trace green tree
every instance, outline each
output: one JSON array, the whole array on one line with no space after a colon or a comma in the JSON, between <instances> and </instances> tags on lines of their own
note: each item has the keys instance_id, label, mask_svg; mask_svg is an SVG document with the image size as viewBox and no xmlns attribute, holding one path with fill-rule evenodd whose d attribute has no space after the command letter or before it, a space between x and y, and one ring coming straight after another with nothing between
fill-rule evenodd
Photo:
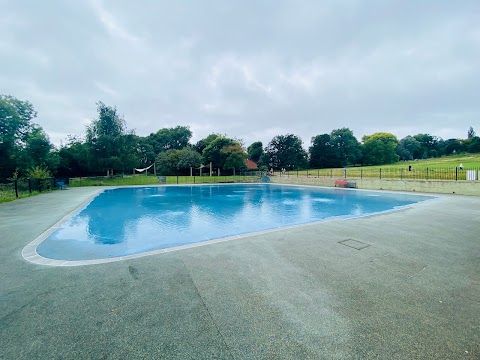
<instances>
[{"instance_id":1,"label":"green tree","mask_svg":"<svg viewBox=\"0 0 480 360\"><path fill-rule=\"evenodd\" d=\"M36 167L46 167L50 168L50 157L53 146L50 142L48 136L40 126L34 123L25 137L25 143L20 155L20 166L25 169ZM50 170L56 170L55 168Z\"/></svg>"},{"instance_id":2,"label":"green tree","mask_svg":"<svg viewBox=\"0 0 480 360\"><path fill-rule=\"evenodd\" d=\"M278 169L284 168L289 170L294 169L299 169L307 167L308 162L307 159L308 157L306 151L302 148L303 142L298 136L291 134L287 134L285 135L278 135L273 138L265 148L262 158L262 162L271 168Z\"/></svg>"},{"instance_id":3,"label":"green tree","mask_svg":"<svg viewBox=\"0 0 480 360\"><path fill-rule=\"evenodd\" d=\"M116 107L110 107L101 102L97 103L98 118L93 120L91 124L87 126L86 133L86 141L89 151L89 163L92 170L96 172L106 172L107 175L130 168L130 159L125 158L128 153L135 152L135 148L130 148L132 141L126 138L127 133L125 119L117 113Z\"/></svg>"},{"instance_id":4,"label":"green tree","mask_svg":"<svg viewBox=\"0 0 480 360\"><path fill-rule=\"evenodd\" d=\"M467 139L470 139L475 137L476 135L474 130L472 126L470 126L468 131L467 134Z\"/></svg>"},{"instance_id":5,"label":"green tree","mask_svg":"<svg viewBox=\"0 0 480 360\"><path fill-rule=\"evenodd\" d=\"M194 145L194 149L199 153L202 154L204 149L209 145L212 141L221 136L221 135L213 133L212 133L205 138L200 140Z\"/></svg>"},{"instance_id":6,"label":"green tree","mask_svg":"<svg viewBox=\"0 0 480 360\"><path fill-rule=\"evenodd\" d=\"M335 155L336 160L335 162L335 166L345 166L351 164L355 164L359 162L362 156L361 145L354 135L353 136L353 131L347 128L342 128L333 130L330 135L331 142L335 149Z\"/></svg>"},{"instance_id":7,"label":"green tree","mask_svg":"<svg viewBox=\"0 0 480 360\"><path fill-rule=\"evenodd\" d=\"M161 152L157 155L155 159L155 163L157 174L162 175L178 175L177 167L178 159L178 150L166 150L168 151Z\"/></svg>"},{"instance_id":8,"label":"green tree","mask_svg":"<svg viewBox=\"0 0 480 360\"><path fill-rule=\"evenodd\" d=\"M31 179L35 179L39 180L38 183L38 189L41 191L45 189L49 189L50 187L49 181L46 181L46 179L51 178L52 174L51 173L46 167L36 166L28 170L26 176Z\"/></svg>"},{"instance_id":9,"label":"green tree","mask_svg":"<svg viewBox=\"0 0 480 360\"><path fill-rule=\"evenodd\" d=\"M200 154L193 149L189 147L186 147L178 151L179 152L177 168L185 170L186 169L190 169L190 167L195 168L199 167L201 164L202 159Z\"/></svg>"},{"instance_id":10,"label":"green tree","mask_svg":"<svg viewBox=\"0 0 480 360\"><path fill-rule=\"evenodd\" d=\"M62 176L85 176L89 174L88 160L89 150L87 144L82 141L79 137L73 136L68 136L66 144L62 145L58 151L59 162L58 167L58 174Z\"/></svg>"},{"instance_id":11,"label":"green tree","mask_svg":"<svg viewBox=\"0 0 480 360\"><path fill-rule=\"evenodd\" d=\"M418 155L421 148L422 147L419 141L412 136L408 135L400 140L395 150L400 160L406 160L406 161L415 159L415 156Z\"/></svg>"},{"instance_id":12,"label":"green tree","mask_svg":"<svg viewBox=\"0 0 480 360\"><path fill-rule=\"evenodd\" d=\"M311 146L309 147L310 161L309 168L330 168L336 166L337 158L334 145L332 144L330 134L321 134L311 138Z\"/></svg>"},{"instance_id":13,"label":"green tree","mask_svg":"<svg viewBox=\"0 0 480 360\"><path fill-rule=\"evenodd\" d=\"M121 161L122 166L122 170L130 170L137 167L141 162L140 157L141 155L139 151L138 144L138 137L132 132L128 132L120 138L119 156ZM153 163L154 159L153 159L147 164L149 165Z\"/></svg>"},{"instance_id":14,"label":"green tree","mask_svg":"<svg viewBox=\"0 0 480 360\"><path fill-rule=\"evenodd\" d=\"M395 150L399 142L396 136L390 133L382 132L378 132L371 135L366 135L362 138L363 144L363 149L364 163L372 165L390 164L398 161L399 157L396 153Z\"/></svg>"},{"instance_id":15,"label":"green tree","mask_svg":"<svg viewBox=\"0 0 480 360\"><path fill-rule=\"evenodd\" d=\"M224 163L223 168L227 170L229 169L233 170L233 174L235 175L235 169L242 169L246 167L244 160L246 159L247 155L241 146L237 145L230 146L222 147L221 152L225 155L225 159Z\"/></svg>"},{"instance_id":16,"label":"green tree","mask_svg":"<svg viewBox=\"0 0 480 360\"><path fill-rule=\"evenodd\" d=\"M161 175L184 175L189 173L190 166L191 167L195 168L200 166L201 162L201 156L196 151L188 147L180 150L173 149L162 152L157 155L155 162L157 173Z\"/></svg>"},{"instance_id":17,"label":"green tree","mask_svg":"<svg viewBox=\"0 0 480 360\"><path fill-rule=\"evenodd\" d=\"M472 153L480 153L480 137L476 136L475 136L470 139L470 143L468 145L468 151Z\"/></svg>"},{"instance_id":18,"label":"green tree","mask_svg":"<svg viewBox=\"0 0 480 360\"><path fill-rule=\"evenodd\" d=\"M463 143L468 152L473 153L479 153L480 151L480 137L476 136L471 137L473 138L466 139Z\"/></svg>"},{"instance_id":19,"label":"green tree","mask_svg":"<svg viewBox=\"0 0 480 360\"><path fill-rule=\"evenodd\" d=\"M136 136L136 141L135 141L137 149L136 150L138 157L139 167L146 167L150 165L155 160L156 156L153 145L152 144L148 137Z\"/></svg>"},{"instance_id":20,"label":"green tree","mask_svg":"<svg viewBox=\"0 0 480 360\"><path fill-rule=\"evenodd\" d=\"M34 167L33 167L27 171L27 175L29 178L40 179L46 179L51 177L52 176L50 172L47 168L38 166Z\"/></svg>"},{"instance_id":21,"label":"green tree","mask_svg":"<svg viewBox=\"0 0 480 360\"><path fill-rule=\"evenodd\" d=\"M22 166L19 163L21 156L20 154L25 147L26 141L32 129L32 120L38 115L30 102L21 100L9 95L0 95L0 178L10 177L17 167ZM28 169L24 168L19 170L24 173Z\"/></svg>"},{"instance_id":22,"label":"green tree","mask_svg":"<svg viewBox=\"0 0 480 360\"><path fill-rule=\"evenodd\" d=\"M212 167L217 168L224 169L225 161L228 154L222 151L222 149L227 147L234 146L241 146L236 140L222 136L218 136L205 147L202 153L203 163L206 164L212 162Z\"/></svg>"},{"instance_id":23,"label":"green tree","mask_svg":"<svg viewBox=\"0 0 480 360\"><path fill-rule=\"evenodd\" d=\"M260 159L263 153L263 145L261 141L258 141L253 143L247 148L248 158L253 161L257 163Z\"/></svg>"},{"instance_id":24,"label":"green tree","mask_svg":"<svg viewBox=\"0 0 480 360\"><path fill-rule=\"evenodd\" d=\"M449 155L462 152L465 151L465 146L461 140L459 139L448 139L444 141L443 150L444 155Z\"/></svg>"},{"instance_id":25,"label":"green tree","mask_svg":"<svg viewBox=\"0 0 480 360\"><path fill-rule=\"evenodd\" d=\"M437 157L439 154L438 148L439 138L435 136L428 134L418 134L413 136L421 145L420 149L414 154L414 159L424 159L433 157Z\"/></svg>"},{"instance_id":26,"label":"green tree","mask_svg":"<svg viewBox=\"0 0 480 360\"><path fill-rule=\"evenodd\" d=\"M192 133L188 126L177 126L173 128L163 128L159 130L155 133L150 134L147 139L153 149L154 154L159 154L160 152L174 149L179 150L184 148L189 145L189 142L192 136Z\"/></svg>"}]
</instances>

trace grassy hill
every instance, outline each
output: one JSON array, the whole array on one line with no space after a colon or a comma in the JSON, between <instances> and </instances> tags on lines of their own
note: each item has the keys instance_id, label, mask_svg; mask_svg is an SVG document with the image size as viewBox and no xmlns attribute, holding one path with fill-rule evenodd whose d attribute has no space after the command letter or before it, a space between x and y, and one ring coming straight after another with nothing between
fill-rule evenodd
<instances>
[{"instance_id":1,"label":"grassy hill","mask_svg":"<svg viewBox=\"0 0 480 360\"><path fill-rule=\"evenodd\" d=\"M360 178L380 178L421 179L456 180L466 180L466 170L473 169L480 170L480 154L463 154L461 155L454 155L422 160L406 161L401 161L393 164L389 164L372 166L353 166L347 167L347 177ZM345 176L343 168L337 168L335 169L312 169L299 171L298 175L341 177ZM292 171L290 174L295 177L297 172ZM408 171L409 164L412 166L412 170ZM463 164L463 169L459 169L460 164Z\"/></svg>"},{"instance_id":2,"label":"grassy hill","mask_svg":"<svg viewBox=\"0 0 480 360\"><path fill-rule=\"evenodd\" d=\"M375 166L376 168L381 167L395 168L396 167L400 168L407 167L410 165L417 167L424 168L430 167L435 168L445 167L452 168L458 167L461 163L466 168L480 168L480 154L464 154L460 155L455 155L445 156L441 157L422 160L413 160L408 162L404 161L397 162L397 163L378 166Z\"/></svg>"}]
</instances>

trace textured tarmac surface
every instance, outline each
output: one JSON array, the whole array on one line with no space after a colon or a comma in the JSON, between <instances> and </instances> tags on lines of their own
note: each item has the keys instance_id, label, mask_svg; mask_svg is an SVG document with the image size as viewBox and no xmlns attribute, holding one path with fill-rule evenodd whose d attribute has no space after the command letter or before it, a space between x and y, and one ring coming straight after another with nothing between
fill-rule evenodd
<instances>
[{"instance_id":1,"label":"textured tarmac surface","mask_svg":"<svg viewBox=\"0 0 480 360\"><path fill-rule=\"evenodd\" d=\"M53 267L31 264L21 257L22 248L91 196L99 188L71 188L0 205L0 359L390 359L480 359L480 197L446 196L393 213L351 220L336 220L183 250L111 263L74 267ZM350 247L362 244L369 245L360 250Z\"/></svg>"}]
</instances>

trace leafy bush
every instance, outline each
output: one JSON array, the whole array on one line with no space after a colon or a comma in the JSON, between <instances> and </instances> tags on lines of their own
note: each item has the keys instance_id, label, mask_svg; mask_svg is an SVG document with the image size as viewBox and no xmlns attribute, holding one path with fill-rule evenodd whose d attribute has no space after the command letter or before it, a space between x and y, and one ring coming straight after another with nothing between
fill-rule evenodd
<instances>
[{"instance_id":1,"label":"leafy bush","mask_svg":"<svg viewBox=\"0 0 480 360\"><path fill-rule=\"evenodd\" d=\"M46 179L51 177L51 173L50 172L47 168L42 168L44 167L36 166L38 167L34 167L27 171L27 175L29 178L42 179Z\"/></svg>"}]
</instances>

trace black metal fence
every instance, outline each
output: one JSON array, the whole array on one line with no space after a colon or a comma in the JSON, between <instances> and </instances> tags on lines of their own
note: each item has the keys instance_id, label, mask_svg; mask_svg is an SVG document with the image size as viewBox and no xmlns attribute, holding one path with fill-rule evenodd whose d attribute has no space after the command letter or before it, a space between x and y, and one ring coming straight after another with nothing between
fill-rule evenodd
<instances>
[{"instance_id":1,"label":"black metal fence","mask_svg":"<svg viewBox=\"0 0 480 360\"><path fill-rule=\"evenodd\" d=\"M61 188L67 185L73 186L144 185L164 183L169 184L225 183L230 182L254 182L261 181L262 177L274 176L295 177L367 179L433 180L458 181L480 181L480 167L418 167L392 168L378 167L354 168L285 171L243 172L236 175L215 175L203 174L199 176L151 176L139 175L104 177L106 176L92 177L35 179L19 179L6 182L0 182L0 202L27 196L35 192L41 192Z\"/></svg>"},{"instance_id":2,"label":"black metal fence","mask_svg":"<svg viewBox=\"0 0 480 360\"><path fill-rule=\"evenodd\" d=\"M32 194L32 193L48 191L68 185L70 179L66 178L50 178L42 179L31 178L27 179L17 179L7 182L0 183L0 200L8 200L27 196Z\"/></svg>"},{"instance_id":3,"label":"black metal fence","mask_svg":"<svg viewBox=\"0 0 480 360\"><path fill-rule=\"evenodd\" d=\"M259 181L259 172L242 172L235 175L222 175L212 174L212 177L208 174L204 174L200 176L176 175L169 176L139 175L123 175L115 176L79 177L70 179L70 186L74 187L81 186L117 186L140 185L167 184L192 184L215 183L227 183L250 182Z\"/></svg>"},{"instance_id":4,"label":"black metal fence","mask_svg":"<svg viewBox=\"0 0 480 360\"><path fill-rule=\"evenodd\" d=\"M342 178L367 179L370 178L380 179L421 180L439 180L462 181L480 181L480 168L476 167L409 167L401 168L397 167L393 168L375 167L360 168L350 167L352 168L336 169L304 170L280 172L274 172L274 175L285 176L289 177L294 176Z\"/></svg>"}]
</instances>

